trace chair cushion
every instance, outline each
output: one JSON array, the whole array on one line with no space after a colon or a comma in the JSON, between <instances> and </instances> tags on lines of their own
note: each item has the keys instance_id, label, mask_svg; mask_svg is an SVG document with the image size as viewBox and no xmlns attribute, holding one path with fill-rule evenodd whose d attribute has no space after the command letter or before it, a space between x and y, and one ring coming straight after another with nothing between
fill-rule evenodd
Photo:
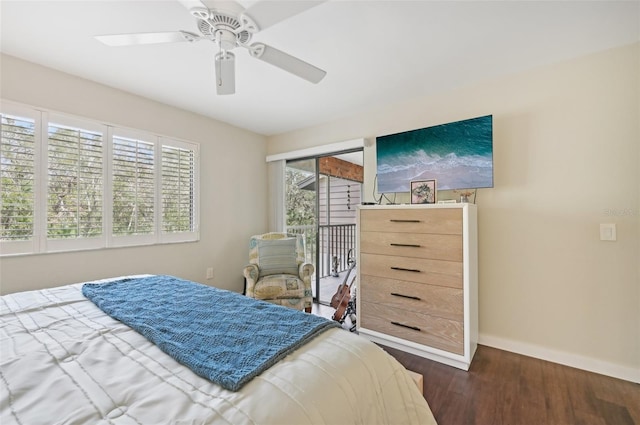
<instances>
[{"instance_id":1,"label":"chair cushion","mask_svg":"<svg viewBox=\"0 0 640 425\"><path fill-rule=\"evenodd\" d=\"M254 288L254 294L255 298L265 300L274 299L303 298L305 294L304 282L297 277L285 274L278 274L264 277L257 282Z\"/></svg>"},{"instance_id":2,"label":"chair cushion","mask_svg":"<svg viewBox=\"0 0 640 425\"><path fill-rule=\"evenodd\" d=\"M296 246L296 238L284 238L280 239L266 239L257 241L258 259L258 264L260 271L260 277L277 274L290 274L298 277L298 268Z\"/></svg>"}]
</instances>

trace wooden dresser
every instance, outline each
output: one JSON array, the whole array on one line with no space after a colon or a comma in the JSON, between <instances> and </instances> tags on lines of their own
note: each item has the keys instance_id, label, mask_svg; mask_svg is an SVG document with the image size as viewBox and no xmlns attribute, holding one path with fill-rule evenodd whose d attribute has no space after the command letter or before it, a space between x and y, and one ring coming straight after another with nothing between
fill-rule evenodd
<instances>
[{"instance_id":1,"label":"wooden dresser","mask_svg":"<svg viewBox=\"0 0 640 425\"><path fill-rule=\"evenodd\" d=\"M378 343L468 370L477 346L478 323L477 296L477 209L474 204L459 204L359 206L357 217L357 266L358 270L357 315L358 333Z\"/></svg>"}]
</instances>

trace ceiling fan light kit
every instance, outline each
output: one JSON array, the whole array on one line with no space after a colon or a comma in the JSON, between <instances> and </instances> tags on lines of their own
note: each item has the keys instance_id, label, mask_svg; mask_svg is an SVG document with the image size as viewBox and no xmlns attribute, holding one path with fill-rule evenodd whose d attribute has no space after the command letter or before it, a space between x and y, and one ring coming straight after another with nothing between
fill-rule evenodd
<instances>
[{"instance_id":1,"label":"ceiling fan light kit","mask_svg":"<svg viewBox=\"0 0 640 425\"><path fill-rule=\"evenodd\" d=\"M313 83L319 83L326 75L325 71L298 58L263 43L254 43L249 45L253 34L326 1L274 1L266 0L258 1L245 10L240 4L234 1L202 0L179 0L197 20L197 25L200 35L186 31L151 33L104 35L94 37L105 44L113 47L146 44L184 42L207 40L215 42L218 47L218 52L215 56L216 92L220 95L235 93L235 56L230 50L240 46L249 51L250 56L261 60Z\"/></svg>"},{"instance_id":2,"label":"ceiling fan light kit","mask_svg":"<svg viewBox=\"0 0 640 425\"><path fill-rule=\"evenodd\" d=\"M215 55L216 91L218 95L222 95L233 94L235 91L235 55L231 52L225 51L223 50Z\"/></svg>"}]
</instances>

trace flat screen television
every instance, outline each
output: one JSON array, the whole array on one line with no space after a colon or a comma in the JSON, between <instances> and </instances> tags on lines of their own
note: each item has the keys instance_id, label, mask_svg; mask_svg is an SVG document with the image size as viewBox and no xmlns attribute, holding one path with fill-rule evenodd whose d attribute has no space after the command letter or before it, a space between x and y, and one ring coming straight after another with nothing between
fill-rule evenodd
<instances>
[{"instance_id":1,"label":"flat screen television","mask_svg":"<svg viewBox=\"0 0 640 425\"><path fill-rule=\"evenodd\" d=\"M493 134L492 115L480 117L399 133L376 137L377 177L377 193L410 192L410 181L436 179L438 190L472 189L493 187Z\"/></svg>"}]
</instances>

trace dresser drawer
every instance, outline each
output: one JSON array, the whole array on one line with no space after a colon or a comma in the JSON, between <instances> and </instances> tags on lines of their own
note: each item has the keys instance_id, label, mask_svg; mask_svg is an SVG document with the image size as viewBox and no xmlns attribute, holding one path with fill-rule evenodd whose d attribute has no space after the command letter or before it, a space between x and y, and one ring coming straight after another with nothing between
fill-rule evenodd
<instances>
[{"instance_id":1,"label":"dresser drawer","mask_svg":"<svg viewBox=\"0 0 640 425\"><path fill-rule=\"evenodd\" d=\"M462 289L463 285L463 263L459 262L405 257L361 253L360 258L360 275L376 276L398 280L423 283Z\"/></svg>"},{"instance_id":2,"label":"dresser drawer","mask_svg":"<svg viewBox=\"0 0 640 425\"><path fill-rule=\"evenodd\" d=\"M463 259L463 246L462 235L448 234L397 233L383 232L370 232L362 231L360 234L360 252L398 256L414 257L432 259L437 259L461 262Z\"/></svg>"},{"instance_id":3,"label":"dresser drawer","mask_svg":"<svg viewBox=\"0 0 640 425\"><path fill-rule=\"evenodd\" d=\"M405 310L418 312L457 321L462 321L464 312L463 305L463 290L459 289L383 278L363 275L360 280L358 290L359 296L367 302L384 305L391 309L399 308Z\"/></svg>"},{"instance_id":4,"label":"dresser drawer","mask_svg":"<svg viewBox=\"0 0 640 425\"><path fill-rule=\"evenodd\" d=\"M436 208L428 210L413 208L405 209L360 209L360 221L361 231L366 232L389 232L412 233L460 234L462 234L462 213L460 209L456 208Z\"/></svg>"},{"instance_id":5,"label":"dresser drawer","mask_svg":"<svg viewBox=\"0 0 640 425\"><path fill-rule=\"evenodd\" d=\"M359 322L359 326L399 338L433 347L460 355L464 355L464 346L463 342L464 332L462 321L456 321L400 309L393 309L381 304L362 302Z\"/></svg>"}]
</instances>

